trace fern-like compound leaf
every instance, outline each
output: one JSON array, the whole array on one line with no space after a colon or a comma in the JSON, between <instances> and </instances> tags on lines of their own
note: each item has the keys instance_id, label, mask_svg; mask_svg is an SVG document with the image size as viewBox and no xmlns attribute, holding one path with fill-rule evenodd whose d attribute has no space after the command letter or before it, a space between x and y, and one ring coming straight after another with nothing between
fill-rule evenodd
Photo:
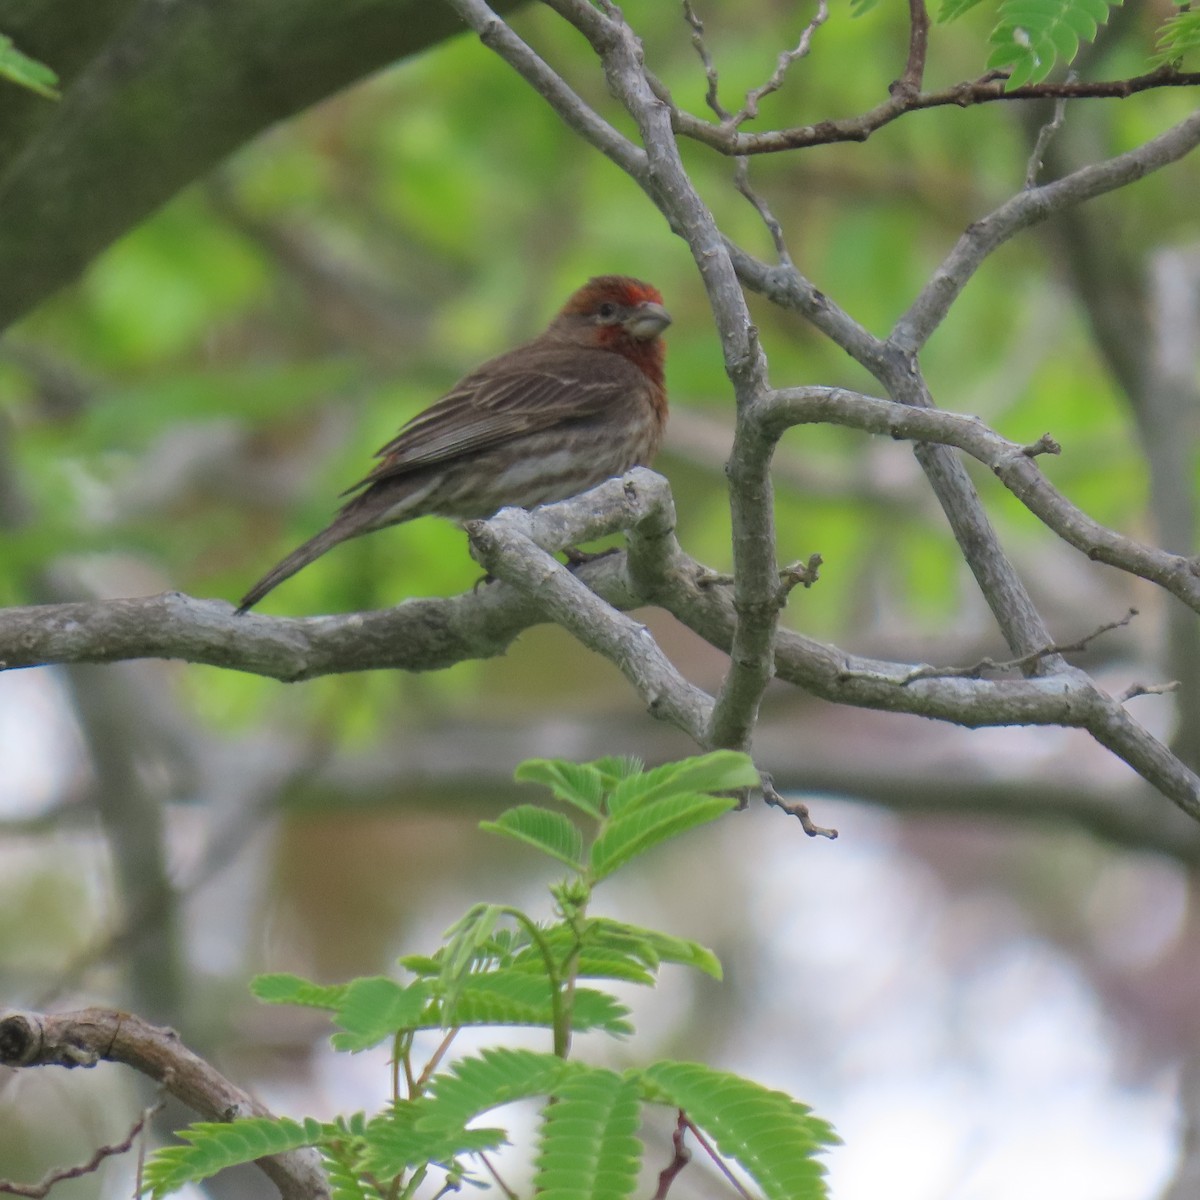
<instances>
[{"instance_id":1,"label":"fern-like compound leaf","mask_svg":"<svg viewBox=\"0 0 1200 1200\"><path fill-rule=\"evenodd\" d=\"M292 974L279 973L260 975L253 979L250 986L251 993L265 1003L294 1005L326 1009L336 1011L344 1001L347 985L319 985Z\"/></svg>"},{"instance_id":2,"label":"fern-like compound leaf","mask_svg":"<svg viewBox=\"0 0 1200 1200\"><path fill-rule=\"evenodd\" d=\"M1081 41L1091 41L1109 17L1111 8L1123 0L1004 0L999 9L998 23L990 38L995 47L987 63L990 69L1010 68L1007 90L1044 80L1059 61L1069 63L1074 59Z\"/></svg>"},{"instance_id":3,"label":"fern-like compound leaf","mask_svg":"<svg viewBox=\"0 0 1200 1200\"><path fill-rule=\"evenodd\" d=\"M160 1149L146 1162L143 1173L143 1183L156 1200L188 1184L206 1179L229 1167L255 1161L260 1158L318 1144L326 1131L319 1121L309 1118L300 1123L286 1118L242 1118L232 1122L196 1123L179 1134L188 1144Z\"/></svg>"},{"instance_id":4,"label":"fern-like compound leaf","mask_svg":"<svg viewBox=\"0 0 1200 1200\"><path fill-rule=\"evenodd\" d=\"M542 784L550 789L555 796L597 819L602 815L602 801L606 788L606 774L600 770L597 764L579 764L556 760L535 760L526 761L519 765L513 777L519 782L533 782Z\"/></svg>"},{"instance_id":5,"label":"fern-like compound leaf","mask_svg":"<svg viewBox=\"0 0 1200 1200\"><path fill-rule=\"evenodd\" d=\"M342 1031L335 1034L331 1040L335 1049L355 1052L363 1050L394 1036L398 1031L419 1025L431 994L431 985L422 979L406 986L384 975L357 979L348 984L335 1018Z\"/></svg>"},{"instance_id":6,"label":"fern-like compound leaf","mask_svg":"<svg viewBox=\"0 0 1200 1200\"><path fill-rule=\"evenodd\" d=\"M429 1095L422 1099L416 1121L416 1128L432 1132L462 1129L482 1114L496 1107L526 1098L554 1095L568 1076L581 1068L550 1053L504 1048L492 1048L455 1062L451 1069L435 1078Z\"/></svg>"},{"instance_id":7,"label":"fern-like compound leaf","mask_svg":"<svg viewBox=\"0 0 1200 1200\"><path fill-rule=\"evenodd\" d=\"M639 1095L636 1081L599 1068L585 1068L562 1082L556 1091L554 1103L545 1109L533 1188L540 1200L625 1200L634 1194L641 1160L642 1147L637 1135L639 1123Z\"/></svg>"},{"instance_id":8,"label":"fern-like compound leaf","mask_svg":"<svg viewBox=\"0 0 1200 1200\"><path fill-rule=\"evenodd\" d=\"M657 768L626 777L613 788L608 800L608 812L615 816L677 795L742 789L757 786L761 780L749 756L739 752L721 750L666 764Z\"/></svg>"},{"instance_id":9,"label":"fern-like compound leaf","mask_svg":"<svg viewBox=\"0 0 1200 1200\"><path fill-rule=\"evenodd\" d=\"M809 1108L785 1094L702 1064L664 1061L636 1074L646 1099L683 1109L690 1120L712 1138L723 1155L739 1163L751 1176L768 1200L825 1200L824 1166L814 1157L824 1148L839 1141L829 1124L813 1115Z\"/></svg>"},{"instance_id":10,"label":"fern-like compound leaf","mask_svg":"<svg viewBox=\"0 0 1200 1200\"><path fill-rule=\"evenodd\" d=\"M495 821L482 822L480 827L532 846L578 871L582 871L583 838L578 828L563 814L534 805L526 804L507 810Z\"/></svg>"},{"instance_id":11,"label":"fern-like compound leaf","mask_svg":"<svg viewBox=\"0 0 1200 1200\"><path fill-rule=\"evenodd\" d=\"M644 853L656 845L686 830L714 820L735 806L736 799L694 794L674 794L650 804L633 806L626 813L609 819L591 847L590 864L594 880L600 881L634 858Z\"/></svg>"},{"instance_id":12,"label":"fern-like compound leaf","mask_svg":"<svg viewBox=\"0 0 1200 1200\"><path fill-rule=\"evenodd\" d=\"M1183 9L1167 19L1159 29L1156 38L1156 51L1152 61L1154 65L1162 65L1183 60L1187 56L1200 55L1200 8Z\"/></svg>"}]
</instances>

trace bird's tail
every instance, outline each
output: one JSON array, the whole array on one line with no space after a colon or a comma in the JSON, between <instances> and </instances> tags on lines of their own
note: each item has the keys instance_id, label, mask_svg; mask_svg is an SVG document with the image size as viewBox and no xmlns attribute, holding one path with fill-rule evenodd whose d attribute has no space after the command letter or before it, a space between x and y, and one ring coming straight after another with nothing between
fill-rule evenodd
<instances>
[{"instance_id":1,"label":"bird's tail","mask_svg":"<svg viewBox=\"0 0 1200 1200\"><path fill-rule=\"evenodd\" d=\"M247 592L238 605L236 615L243 614L255 605L274 588L339 543L368 530L360 526L347 528L347 520L342 515L325 529L298 547L274 567Z\"/></svg>"}]
</instances>

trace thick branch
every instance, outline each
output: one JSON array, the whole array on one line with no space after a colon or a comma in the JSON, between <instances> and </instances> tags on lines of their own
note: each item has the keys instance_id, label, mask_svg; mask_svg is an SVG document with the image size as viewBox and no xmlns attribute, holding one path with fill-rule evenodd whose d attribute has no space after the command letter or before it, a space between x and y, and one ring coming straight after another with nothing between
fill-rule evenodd
<instances>
[{"instance_id":1,"label":"thick branch","mask_svg":"<svg viewBox=\"0 0 1200 1200\"><path fill-rule=\"evenodd\" d=\"M377 669L426 670L500 652L520 631L549 618L543 610L531 607L526 591L500 582L454 598L406 602L390 610L337 617L286 619L254 615L235 617L230 603L197 600L175 593L141 599L12 609L0 612L0 657L12 667L74 661L113 661L134 657L177 658L293 680L346 671ZM1084 727L1190 813L1200 811L1200 782L1123 713L1119 703L1098 690L1084 675L1064 667L1035 680L994 680L913 677L921 664L887 662L853 656L817 640L780 629L772 649L778 677L836 703L921 715L967 726L1041 724ZM582 566L573 574L613 608L627 609L653 603L664 608L715 647L730 651L737 625L734 594L714 573L688 557L676 543L666 482L639 468L584 495L528 513L529 540L547 550L624 528L631 540L627 566L619 554ZM685 710L679 727L693 731L698 710ZM511 569L529 583L528 567L519 563ZM544 558L534 569L547 571Z\"/></svg>"},{"instance_id":2,"label":"thick branch","mask_svg":"<svg viewBox=\"0 0 1200 1200\"><path fill-rule=\"evenodd\" d=\"M95 0L30 4L19 1L0 5L0 27L29 51L61 71L68 85L60 104L30 99L6 84L0 128L0 330L75 277L105 247L254 135L369 73L453 35L457 23L447 6L418 0L360 0L348 5L330 5L322 0L253 0L216 6L191 0ZM497 8L511 8L514 0L496 0Z\"/></svg>"},{"instance_id":3,"label":"thick branch","mask_svg":"<svg viewBox=\"0 0 1200 1200\"><path fill-rule=\"evenodd\" d=\"M536 542L537 515L507 508L488 521L471 522L468 526L474 556L490 573L516 586L542 617L560 624L582 643L615 664L642 697L652 715L670 722L704 746L713 703L707 694L687 681L668 660L645 627L607 604Z\"/></svg>"}]
</instances>

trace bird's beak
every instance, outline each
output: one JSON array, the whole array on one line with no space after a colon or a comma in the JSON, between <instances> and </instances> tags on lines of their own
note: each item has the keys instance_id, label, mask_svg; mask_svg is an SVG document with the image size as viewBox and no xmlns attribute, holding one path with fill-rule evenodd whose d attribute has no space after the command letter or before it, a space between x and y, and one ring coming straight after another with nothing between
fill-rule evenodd
<instances>
[{"instance_id":1,"label":"bird's beak","mask_svg":"<svg viewBox=\"0 0 1200 1200\"><path fill-rule=\"evenodd\" d=\"M630 336L638 340L650 340L662 333L672 322L670 315L662 305L647 301L638 305L623 324Z\"/></svg>"}]
</instances>

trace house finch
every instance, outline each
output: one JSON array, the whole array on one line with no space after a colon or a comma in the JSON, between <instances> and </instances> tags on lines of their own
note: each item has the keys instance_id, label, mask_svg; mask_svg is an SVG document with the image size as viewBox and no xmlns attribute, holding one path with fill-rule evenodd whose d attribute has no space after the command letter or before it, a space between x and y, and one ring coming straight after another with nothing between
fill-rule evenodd
<instances>
[{"instance_id":1,"label":"house finch","mask_svg":"<svg viewBox=\"0 0 1200 1200\"><path fill-rule=\"evenodd\" d=\"M668 410L663 369L665 346L659 336L671 322L658 290L644 282L621 276L600 276L576 291L542 335L480 366L433 405L413 418L375 456L382 461L361 481L342 495L356 493L339 511L330 525L286 557L247 592L236 611L244 613L275 587L341 541L428 514L463 520L486 518L505 506L531 507L571 497L636 465L649 465L660 446Z\"/></svg>"}]
</instances>

